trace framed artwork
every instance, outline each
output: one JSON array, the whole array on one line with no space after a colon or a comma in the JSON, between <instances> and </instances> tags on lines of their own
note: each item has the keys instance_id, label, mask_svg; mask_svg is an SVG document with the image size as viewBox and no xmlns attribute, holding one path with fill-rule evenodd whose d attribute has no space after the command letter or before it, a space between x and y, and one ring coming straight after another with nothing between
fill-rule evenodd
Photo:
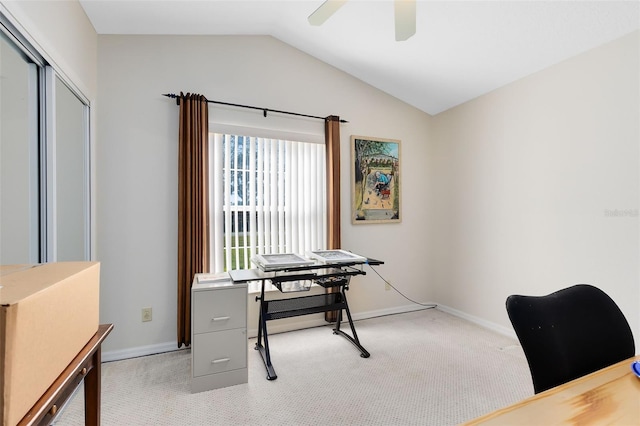
<instances>
[{"instance_id":1,"label":"framed artwork","mask_svg":"<svg viewBox=\"0 0 640 426\"><path fill-rule=\"evenodd\" d=\"M376 138L360 136L351 136L351 154L352 168L351 179L352 197L351 216L353 224L386 223L399 223L401 219L400 174L400 140Z\"/></svg>"}]
</instances>

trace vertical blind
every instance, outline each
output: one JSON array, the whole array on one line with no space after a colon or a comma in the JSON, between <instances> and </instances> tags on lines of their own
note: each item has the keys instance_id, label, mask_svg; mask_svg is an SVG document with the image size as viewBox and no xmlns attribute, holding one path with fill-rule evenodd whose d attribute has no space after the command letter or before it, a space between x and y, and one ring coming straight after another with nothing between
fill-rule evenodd
<instances>
[{"instance_id":1,"label":"vertical blind","mask_svg":"<svg viewBox=\"0 0 640 426\"><path fill-rule=\"evenodd\" d=\"M250 257L256 254L291 253L304 254L311 250L325 249L327 236L325 149L323 144L301 142L277 139L213 133L211 139L211 179L212 269L217 272L226 270L251 268Z\"/></svg>"}]
</instances>

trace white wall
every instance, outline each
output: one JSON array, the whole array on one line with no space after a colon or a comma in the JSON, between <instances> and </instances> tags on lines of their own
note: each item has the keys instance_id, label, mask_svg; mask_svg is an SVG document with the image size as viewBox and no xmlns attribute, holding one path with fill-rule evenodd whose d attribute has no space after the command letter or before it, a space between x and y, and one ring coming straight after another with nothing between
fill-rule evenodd
<instances>
[{"instance_id":1,"label":"white wall","mask_svg":"<svg viewBox=\"0 0 640 426\"><path fill-rule=\"evenodd\" d=\"M1 1L2 9L8 16L13 23L17 25L25 37L36 47L49 63L85 96L90 100L94 100L97 89L97 35L80 4L77 0L62 0L58 1L38 0L29 1Z\"/></svg>"},{"instance_id":2,"label":"white wall","mask_svg":"<svg viewBox=\"0 0 640 426\"><path fill-rule=\"evenodd\" d=\"M504 304L507 296L514 293L541 295L578 283L589 283L600 287L618 303L632 326L636 339L640 338L639 229L638 225L640 113L639 82L639 32L635 33L568 60L434 117L432 142L437 146L432 164L437 178L434 187L438 209L434 224L440 249L433 263L437 265L436 298L438 302L467 314L509 328Z\"/></svg>"},{"instance_id":3,"label":"white wall","mask_svg":"<svg viewBox=\"0 0 640 426\"><path fill-rule=\"evenodd\" d=\"M383 259L387 264L378 270L418 301L432 300L433 290L424 281L425 213L429 198L424 189L428 136L429 116L273 38L263 36L110 36L99 36L98 82L100 105L98 132L98 258L102 263L101 322L114 322L116 328L104 344L109 356L125 356L135 347L155 348L176 347L177 148L178 110L176 103L160 94L180 91L202 93L210 99L324 116L336 114L350 122L341 126L343 248L372 257ZM402 143L404 217L401 224L356 226L350 225L349 146L351 134L400 139ZM349 294L354 313L380 312L411 304L384 289L384 283L373 273L353 280ZM153 322L141 323L141 307L153 307Z\"/></svg>"}]
</instances>

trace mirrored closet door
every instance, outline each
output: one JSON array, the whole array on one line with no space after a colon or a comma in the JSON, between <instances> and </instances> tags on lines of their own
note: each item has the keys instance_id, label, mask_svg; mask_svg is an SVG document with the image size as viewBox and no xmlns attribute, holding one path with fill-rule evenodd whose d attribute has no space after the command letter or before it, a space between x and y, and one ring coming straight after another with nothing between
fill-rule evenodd
<instances>
[{"instance_id":1,"label":"mirrored closet door","mask_svg":"<svg viewBox=\"0 0 640 426\"><path fill-rule=\"evenodd\" d=\"M0 265L86 260L91 260L91 192L89 117L89 102L73 84L49 64L21 35L0 12Z\"/></svg>"}]
</instances>

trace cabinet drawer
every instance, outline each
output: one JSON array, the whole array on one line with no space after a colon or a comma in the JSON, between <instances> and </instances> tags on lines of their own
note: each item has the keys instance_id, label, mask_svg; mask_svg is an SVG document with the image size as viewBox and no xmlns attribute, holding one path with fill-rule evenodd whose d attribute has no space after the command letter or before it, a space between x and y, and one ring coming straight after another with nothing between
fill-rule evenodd
<instances>
[{"instance_id":1,"label":"cabinet drawer","mask_svg":"<svg viewBox=\"0 0 640 426\"><path fill-rule=\"evenodd\" d=\"M193 359L192 372L194 377L243 368L247 367L247 337L245 329L235 329L211 333L195 335L192 343Z\"/></svg>"},{"instance_id":2,"label":"cabinet drawer","mask_svg":"<svg viewBox=\"0 0 640 426\"><path fill-rule=\"evenodd\" d=\"M199 291L193 293L193 333L202 333L246 327L247 307L247 291L245 287L240 287L209 291Z\"/></svg>"}]
</instances>

